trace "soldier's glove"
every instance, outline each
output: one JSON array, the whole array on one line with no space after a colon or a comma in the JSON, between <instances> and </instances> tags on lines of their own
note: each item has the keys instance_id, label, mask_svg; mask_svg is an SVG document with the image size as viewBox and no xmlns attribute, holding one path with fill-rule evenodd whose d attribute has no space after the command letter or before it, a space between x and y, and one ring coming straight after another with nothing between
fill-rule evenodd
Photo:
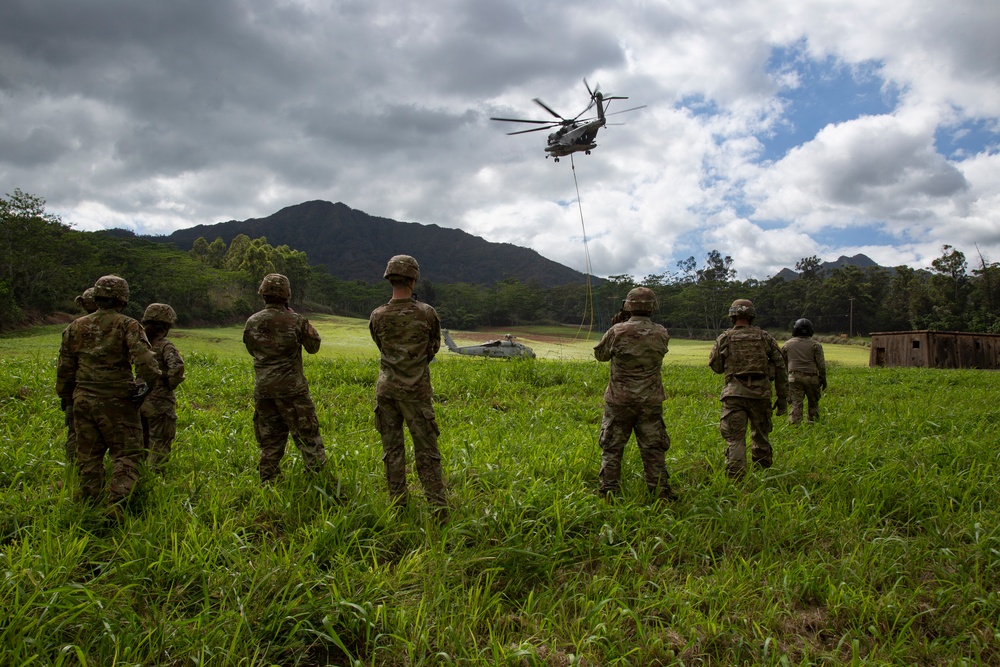
<instances>
[{"instance_id":1,"label":"soldier's glove","mask_svg":"<svg viewBox=\"0 0 1000 667\"><path fill-rule=\"evenodd\" d=\"M775 414L779 416L786 414L787 410L787 402L785 398L779 397L776 401L774 405Z\"/></svg>"},{"instance_id":2,"label":"soldier's glove","mask_svg":"<svg viewBox=\"0 0 1000 667\"><path fill-rule=\"evenodd\" d=\"M631 312L622 309L612 318L611 323L613 325L628 321L631 317Z\"/></svg>"},{"instance_id":3,"label":"soldier's glove","mask_svg":"<svg viewBox=\"0 0 1000 667\"><path fill-rule=\"evenodd\" d=\"M72 399L65 397L60 397L60 402L61 410L65 412L66 410L70 408L72 404Z\"/></svg>"},{"instance_id":4,"label":"soldier's glove","mask_svg":"<svg viewBox=\"0 0 1000 667\"><path fill-rule=\"evenodd\" d=\"M131 399L136 408L140 407L149 393L152 391L152 386L144 382L137 382Z\"/></svg>"},{"instance_id":5,"label":"soldier's glove","mask_svg":"<svg viewBox=\"0 0 1000 667\"><path fill-rule=\"evenodd\" d=\"M824 376L820 378L820 385L821 389L825 391L827 388L827 380L825 376Z\"/></svg>"}]
</instances>

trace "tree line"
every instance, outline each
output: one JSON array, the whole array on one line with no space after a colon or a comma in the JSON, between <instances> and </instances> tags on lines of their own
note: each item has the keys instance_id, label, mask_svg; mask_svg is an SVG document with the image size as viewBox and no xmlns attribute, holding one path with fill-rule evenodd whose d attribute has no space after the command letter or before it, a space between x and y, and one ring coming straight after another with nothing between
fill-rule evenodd
<instances>
[{"instance_id":1,"label":"tree line","mask_svg":"<svg viewBox=\"0 0 1000 667\"><path fill-rule=\"evenodd\" d=\"M711 250L700 265L693 256L677 263L676 270L638 278L625 274L585 283L549 287L508 277L487 285L418 283L417 297L436 307L446 327L465 330L535 324L582 325L605 330L630 289L638 285L652 288L661 304L654 318L680 337L711 338L728 326L727 308L735 298L749 298L756 304L760 326L786 332L798 317L811 318L818 333L830 335L864 335L876 331L927 329L1000 333L1000 264L978 257L971 267L963 252L947 244L927 269L842 266L825 272L818 257L806 257L796 263L799 279L738 280L732 258ZM389 291L379 275L369 282L338 279L321 266L310 265L306 252L241 235L229 242L197 238L190 253L122 231L80 232L45 210L45 199L16 190L0 200L0 331L22 326L58 312L76 312L73 298L102 275L113 273L128 279L132 296L126 313L136 318L150 301L174 305L181 325L214 324L242 320L261 306L255 291L263 274L277 272L290 277L293 308L366 318L373 309L387 300Z\"/></svg>"}]
</instances>

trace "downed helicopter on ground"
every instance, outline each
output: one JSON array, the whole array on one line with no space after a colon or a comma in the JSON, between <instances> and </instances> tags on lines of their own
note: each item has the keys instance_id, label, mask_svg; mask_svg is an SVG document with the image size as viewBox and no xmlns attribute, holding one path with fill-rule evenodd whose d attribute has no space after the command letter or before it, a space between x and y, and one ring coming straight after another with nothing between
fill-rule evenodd
<instances>
[{"instance_id":1,"label":"downed helicopter on ground","mask_svg":"<svg viewBox=\"0 0 1000 667\"><path fill-rule=\"evenodd\" d=\"M451 338L448 330L443 330L442 334L448 349L452 352L463 355L502 358L535 358L535 353L531 348L521 343L514 341L512 335L508 334L500 339L489 341L478 345L458 346Z\"/></svg>"}]
</instances>

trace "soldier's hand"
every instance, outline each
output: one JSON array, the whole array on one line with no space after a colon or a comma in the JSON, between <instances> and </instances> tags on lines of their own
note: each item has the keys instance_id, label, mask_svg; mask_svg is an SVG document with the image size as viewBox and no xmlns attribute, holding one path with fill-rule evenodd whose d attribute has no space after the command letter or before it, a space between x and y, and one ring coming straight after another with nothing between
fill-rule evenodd
<instances>
[{"instance_id":1,"label":"soldier's hand","mask_svg":"<svg viewBox=\"0 0 1000 667\"><path fill-rule=\"evenodd\" d=\"M612 318L611 323L612 325L628 321L631 316L630 312L622 309Z\"/></svg>"},{"instance_id":2,"label":"soldier's hand","mask_svg":"<svg viewBox=\"0 0 1000 667\"><path fill-rule=\"evenodd\" d=\"M827 388L827 380L825 376L820 378L820 385L821 389L825 391Z\"/></svg>"},{"instance_id":3,"label":"soldier's hand","mask_svg":"<svg viewBox=\"0 0 1000 667\"><path fill-rule=\"evenodd\" d=\"M134 391L131 399L136 408L140 407L148 394L152 391L152 387L144 382L136 382Z\"/></svg>"},{"instance_id":4,"label":"soldier's hand","mask_svg":"<svg viewBox=\"0 0 1000 667\"><path fill-rule=\"evenodd\" d=\"M776 401L774 406L775 414L781 416L787 413L787 399L779 397Z\"/></svg>"},{"instance_id":5,"label":"soldier's hand","mask_svg":"<svg viewBox=\"0 0 1000 667\"><path fill-rule=\"evenodd\" d=\"M60 402L61 410L65 411L73 404L70 398L64 397L60 397Z\"/></svg>"}]
</instances>

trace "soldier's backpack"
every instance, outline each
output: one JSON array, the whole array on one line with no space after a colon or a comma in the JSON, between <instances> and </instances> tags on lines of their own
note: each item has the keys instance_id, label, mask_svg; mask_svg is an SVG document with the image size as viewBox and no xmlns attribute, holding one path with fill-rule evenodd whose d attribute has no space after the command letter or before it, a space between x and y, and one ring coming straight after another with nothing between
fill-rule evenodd
<instances>
[{"instance_id":1,"label":"soldier's backpack","mask_svg":"<svg viewBox=\"0 0 1000 667\"><path fill-rule=\"evenodd\" d=\"M755 327L733 329L728 337L728 351L725 361L725 375L738 375L755 374L770 375L770 364L767 352L767 345L762 331Z\"/></svg>"}]
</instances>

